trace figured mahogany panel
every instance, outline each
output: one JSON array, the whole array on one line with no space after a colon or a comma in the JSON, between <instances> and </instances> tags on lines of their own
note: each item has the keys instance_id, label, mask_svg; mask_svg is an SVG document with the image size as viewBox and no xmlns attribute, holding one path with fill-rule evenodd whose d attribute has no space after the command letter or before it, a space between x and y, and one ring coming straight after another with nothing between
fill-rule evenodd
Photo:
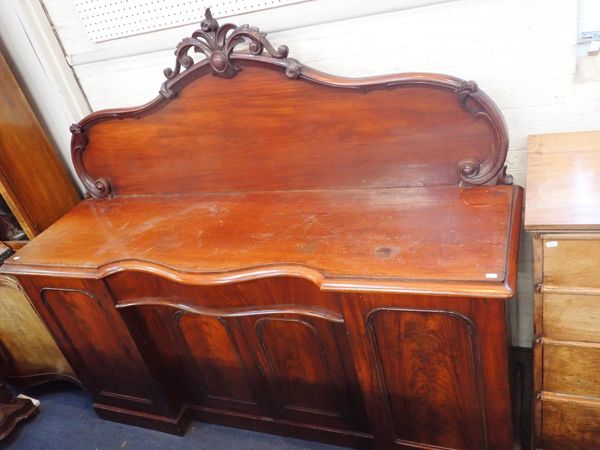
<instances>
[{"instance_id":1,"label":"figured mahogany panel","mask_svg":"<svg viewBox=\"0 0 600 450\"><path fill-rule=\"evenodd\" d=\"M257 406L259 402L256 391L260 388L256 366L248 353L248 347L240 348L233 334L232 326L224 318L187 313L178 314L176 320L186 346L186 354L194 368L192 376L196 375L196 382L200 383L204 398L198 403L205 403L212 406L246 410L258 411Z\"/></svg>"},{"instance_id":2,"label":"figured mahogany panel","mask_svg":"<svg viewBox=\"0 0 600 450\"><path fill-rule=\"evenodd\" d=\"M340 306L334 293L323 292L310 280L292 276L278 276L211 285L189 285L173 281L152 274L130 271L123 271L107 277L107 283L118 302L117 307L122 311L128 308L143 305L154 306L169 305L173 308L181 309L183 304L189 313L212 314L215 318L220 315L214 311L227 312L232 318L250 314L255 315L260 311L273 313L298 306L308 313L337 317L339 316Z\"/></svg>"},{"instance_id":3,"label":"figured mahogany panel","mask_svg":"<svg viewBox=\"0 0 600 450\"><path fill-rule=\"evenodd\" d=\"M278 381L284 408L292 410L304 411L317 410L337 416L336 394L334 390L328 362L318 330L309 322L298 319L263 318L256 322L256 330L264 353L272 371Z\"/></svg>"},{"instance_id":4,"label":"figured mahogany panel","mask_svg":"<svg viewBox=\"0 0 600 450\"><path fill-rule=\"evenodd\" d=\"M398 443L415 443L441 446L456 449L486 449L484 405L480 384L481 380L479 355L473 336L476 330L471 320L462 315L446 311L422 311L398 308L380 308L369 314L367 322L374 358L389 409L390 416Z\"/></svg>"},{"instance_id":5,"label":"figured mahogany panel","mask_svg":"<svg viewBox=\"0 0 600 450\"><path fill-rule=\"evenodd\" d=\"M340 318L334 320L303 315L301 309L296 311L290 310L281 314L260 317L247 321L246 329L253 327L262 352L261 357L265 361L271 379L273 396L279 415L287 419L345 428L357 427L363 430L365 425L358 420L363 417L362 405L356 395L353 369L344 365L344 360L350 358Z\"/></svg>"},{"instance_id":6,"label":"figured mahogany panel","mask_svg":"<svg viewBox=\"0 0 600 450\"><path fill-rule=\"evenodd\" d=\"M90 127L89 142L84 154L84 164L92 177L109 179L115 195L272 190L389 187L458 184L457 163L466 156L484 160L493 140L489 122L463 111L456 93L424 87L401 87L364 93L325 86L299 80L291 81L278 71L244 65L243 70L232 80L207 76L188 86L175 99L155 113L136 120L109 120Z\"/></svg>"},{"instance_id":7,"label":"figured mahogany panel","mask_svg":"<svg viewBox=\"0 0 600 450\"><path fill-rule=\"evenodd\" d=\"M154 390L149 385L150 380L146 367L124 325L120 320L117 313L107 305L92 292L76 289L48 287L41 290L40 297L62 339L68 344L76 359L74 366L77 371L84 371L83 377L86 381L86 388L91 390L96 400L111 404L150 410L155 410Z\"/></svg>"}]
</instances>

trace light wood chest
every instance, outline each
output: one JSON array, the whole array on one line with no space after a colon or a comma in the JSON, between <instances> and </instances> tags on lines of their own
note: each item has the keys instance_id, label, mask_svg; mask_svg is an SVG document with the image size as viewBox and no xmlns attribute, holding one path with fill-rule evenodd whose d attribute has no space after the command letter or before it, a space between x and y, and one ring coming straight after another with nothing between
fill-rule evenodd
<instances>
[{"instance_id":1,"label":"light wood chest","mask_svg":"<svg viewBox=\"0 0 600 450\"><path fill-rule=\"evenodd\" d=\"M534 233L535 333L534 348L535 406L534 410L535 448L549 450L564 449L600 449L600 132L586 132L534 136L530 137L525 228Z\"/></svg>"}]
</instances>

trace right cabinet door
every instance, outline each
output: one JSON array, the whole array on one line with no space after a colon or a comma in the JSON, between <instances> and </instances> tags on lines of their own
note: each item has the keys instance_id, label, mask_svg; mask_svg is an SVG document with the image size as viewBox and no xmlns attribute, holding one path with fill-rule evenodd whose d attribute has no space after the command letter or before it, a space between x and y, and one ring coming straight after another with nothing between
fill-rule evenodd
<instances>
[{"instance_id":1,"label":"right cabinet door","mask_svg":"<svg viewBox=\"0 0 600 450\"><path fill-rule=\"evenodd\" d=\"M375 294L345 294L344 318L349 334L360 384L377 443L377 448L394 449L425 448L506 450L512 447L512 439L505 317L505 311L503 302L477 299Z\"/></svg>"}]
</instances>

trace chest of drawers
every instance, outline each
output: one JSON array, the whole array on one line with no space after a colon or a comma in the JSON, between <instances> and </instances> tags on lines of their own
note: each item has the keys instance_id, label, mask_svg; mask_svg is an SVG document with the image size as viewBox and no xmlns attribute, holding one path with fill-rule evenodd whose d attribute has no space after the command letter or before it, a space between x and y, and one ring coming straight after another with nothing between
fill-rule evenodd
<instances>
[{"instance_id":1,"label":"chest of drawers","mask_svg":"<svg viewBox=\"0 0 600 450\"><path fill-rule=\"evenodd\" d=\"M535 421L536 448L589 450L600 448L600 173L600 132L532 136L529 147L528 187L525 225L527 230L534 232L535 331L534 355L535 389Z\"/></svg>"}]
</instances>

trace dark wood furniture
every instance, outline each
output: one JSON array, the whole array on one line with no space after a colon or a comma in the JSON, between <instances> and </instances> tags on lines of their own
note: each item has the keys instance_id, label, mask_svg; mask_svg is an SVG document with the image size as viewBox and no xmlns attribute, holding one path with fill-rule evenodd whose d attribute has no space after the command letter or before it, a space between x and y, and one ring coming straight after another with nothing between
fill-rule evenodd
<instances>
[{"instance_id":1,"label":"dark wood furniture","mask_svg":"<svg viewBox=\"0 0 600 450\"><path fill-rule=\"evenodd\" d=\"M104 418L176 433L183 432L190 418L366 448L510 449L513 445L507 350L506 302L515 293L522 193L504 172L508 133L498 108L474 83L443 75L416 73L354 79L326 75L289 58L286 46L274 48L256 28L217 24L208 14L200 29L177 46L175 68L164 70L167 77L158 98L139 108L95 112L73 127L73 161L90 196L8 261L1 270L18 276L94 401L95 410ZM187 51L194 49L207 57L195 63ZM244 40L250 43L247 52L232 50Z\"/></svg>"},{"instance_id":2,"label":"dark wood furniture","mask_svg":"<svg viewBox=\"0 0 600 450\"><path fill-rule=\"evenodd\" d=\"M79 195L64 166L53 148L8 63L0 52L0 240L14 250L21 248L79 202ZM58 378L73 379L75 375L15 278L8 275L0 275L0 377L16 384L33 384Z\"/></svg>"}]
</instances>

